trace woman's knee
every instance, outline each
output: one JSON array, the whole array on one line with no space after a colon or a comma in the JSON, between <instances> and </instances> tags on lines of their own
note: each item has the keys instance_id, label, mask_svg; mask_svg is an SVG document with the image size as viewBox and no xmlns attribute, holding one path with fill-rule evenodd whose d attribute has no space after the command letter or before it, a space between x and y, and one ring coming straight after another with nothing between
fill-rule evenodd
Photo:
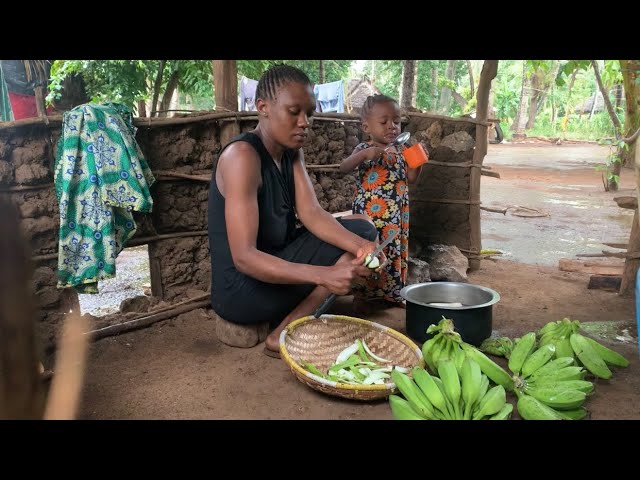
<instances>
[{"instance_id":1,"label":"woman's knee","mask_svg":"<svg viewBox=\"0 0 640 480\"><path fill-rule=\"evenodd\" d=\"M361 214L355 214L348 217L343 217L343 226L353 233L369 241L375 241L378 235L377 229L369 217Z\"/></svg>"}]
</instances>

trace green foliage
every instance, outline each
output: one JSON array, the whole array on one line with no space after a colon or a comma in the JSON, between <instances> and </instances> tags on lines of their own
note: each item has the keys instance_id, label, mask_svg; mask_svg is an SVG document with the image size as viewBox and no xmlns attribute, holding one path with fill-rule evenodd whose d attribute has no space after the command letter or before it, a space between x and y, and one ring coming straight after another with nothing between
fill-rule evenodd
<instances>
[{"instance_id":1,"label":"green foliage","mask_svg":"<svg viewBox=\"0 0 640 480\"><path fill-rule=\"evenodd\" d=\"M51 70L51 77L49 86L50 92L48 99L59 98L62 83L67 75L74 73L81 74L85 82L87 93L92 102L106 102L110 101L123 103L131 108L135 106L137 101L151 99L153 92L153 87L160 64L160 60L55 60ZM166 88L168 80L174 71L178 73L178 89L184 93L190 93L196 96L212 95L212 79L211 60L168 60L165 65L160 93L160 98Z\"/></svg>"}]
</instances>

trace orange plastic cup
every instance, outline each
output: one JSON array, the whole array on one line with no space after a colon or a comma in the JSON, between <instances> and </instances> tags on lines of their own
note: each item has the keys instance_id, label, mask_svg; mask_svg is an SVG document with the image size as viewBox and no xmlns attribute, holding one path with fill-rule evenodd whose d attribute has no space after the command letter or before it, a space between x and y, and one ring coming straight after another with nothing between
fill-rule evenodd
<instances>
[{"instance_id":1,"label":"orange plastic cup","mask_svg":"<svg viewBox=\"0 0 640 480\"><path fill-rule=\"evenodd\" d=\"M421 143L417 143L414 145L404 150L402 153L407 163L410 168L416 168L428 162L428 155L425 150Z\"/></svg>"}]
</instances>

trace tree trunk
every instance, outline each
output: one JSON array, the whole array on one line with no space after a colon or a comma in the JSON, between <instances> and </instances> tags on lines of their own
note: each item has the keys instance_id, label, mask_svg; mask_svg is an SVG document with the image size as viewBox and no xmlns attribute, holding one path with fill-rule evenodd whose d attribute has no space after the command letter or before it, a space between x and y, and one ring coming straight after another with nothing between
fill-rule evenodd
<instances>
[{"instance_id":1,"label":"tree trunk","mask_svg":"<svg viewBox=\"0 0 640 480\"><path fill-rule=\"evenodd\" d=\"M451 100L451 91L448 86L444 86L441 90L440 103L440 110L444 115L448 114L450 106ZM445 74L445 78L447 79L448 83L453 82L454 78L455 70L455 60L448 60Z\"/></svg>"},{"instance_id":2,"label":"tree trunk","mask_svg":"<svg viewBox=\"0 0 640 480\"><path fill-rule=\"evenodd\" d=\"M626 137L631 136L640 126L640 84L638 79L640 76L640 61L636 60L620 60L621 70L623 76L623 80L625 99L625 116L624 133ZM629 150L623 152L623 164L627 165L632 159L636 158L635 152L639 142L637 141L629 146Z\"/></svg>"},{"instance_id":3,"label":"tree trunk","mask_svg":"<svg viewBox=\"0 0 640 480\"><path fill-rule=\"evenodd\" d=\"M154 84L153 90L153 94L151 106L151 110L150 117L156 116L157 109L157 104L160 90L163 76L163 72L166 64L166 60L161 60L160 63Z\"/></svg>"},{"instance_id":4,"label":"tree trunk","mask_svg":"<svg viewBox=\"0 0 640 480\"><path fill-rule=\"evenodd\" d=\"M467 60L467 66L469 74L470 88L470 96L472 99L475 95L475 85L474 81L472 64L470 60Z\"/></svg>"},{"instance_id":5,"label":"tree trunk","mask_svg":"<svg viewBox=\"0 0 640 480\"><path fill-rule=\"evenodd\" d=\"M431 77L432 82L431 89L431 100L430 107L433 112L437 112L438 110L439 97L438 80L438 71L436 67L433 67L431 71Z\"/></svg>"},{"instance_id":6,"label":"tree trunk","mask_svg":"<svg viewBox=\"0 0 640 480\"><path fill-rule=\"evenodd\" d=\"M527 110L527 106L529 94L529 80L526 74L527 65L526 60L523 60L523 68L521 94L518 110L510 131L513 131L517 137L523 138L526 126Z\"/></svg>"},{"instance_id":7,"label":"tree trunk","mask_svg":"<svg viewBox=\"0 0 640 480\"><path fill-rule=\"evenodd\" d=\"M167 86L160 104L159 113L158 117L167 117L167 110L169 109L171 100L176 89L178 84L179 78L179 72L176 70L172 72L167 84Z\"/></svg>"},{"instance_id":8,"label":"tree trunk","mask_svg":"<svg viewBox=\"0 0 640 480\"><path fill-rule=\"evenodd\" d=\"M480 206L480 189L481 169L476 167L471 169L470 178L470 198L469 213L470 235L470 250L476 253L477 257L469 259L469 264L470 270L477 270L480 265L480 261L479 254L482 248L481 241ZM485 60L481 73L477 93L476 119L482 122L486 122L488 115L488 102L492 80L497 76L498 60ZM481 165L487 152L487 125L476 124L476 143L474 151L473 160L473 165Z\"/></svg>"},{"instance_id":9,"label":"tree trunk","mask_svg":"<svg viewBox=\"0 0 640 480\"><path fill-rule=\"evenodd\" d=\"M213 60L213 71L215 90L215 110L220 111L238 111L237 65L236 60Z\"/></svg>"},{"instance_id":10,"label":"tree trunk","mask_svg":"<svg viewBox=\"0 0 640 480\"><path fill-rule=\"evenodd\" d=\"M534 128L537 111L538 111L539 101L542 95L541 87L542 87L539 76L535 72L531 77L531 94L529 104L528 120L527 120L525 128L528 130Z\"/></svg>"},{"instance_id":11,"label":"tree trunk","mask_svg":"<svg viewBox=\"0 0 640 480\"><path fill-rule=\"evenodd\" d=\"M137 110L138 117L146 117L146 106L144 100L139 100L137 103Z\"/></svg>"},{"instance_id":12,"label":"tree trunk","mask_svg":"<svg viewBox=\"0 0 640 480\"><path fill-rule=\"evenodd\" d=\"M419 64L417 60L415 60L414 67L414 77L412 83L412 92L411 103L412 107L417 108L417 101L418 79L418 74Z\"/></svg>"},{"instance_id":13,"label":"tree trunk","mask_svg":"<svg viewBox=\"0 0 640 480\"><path fill-rule=\"evenodd\" d=\"M325 73L323 60L319 60L319 73L318 75L319 79L319 83L321 84L325 83Z\"/></svg>"},{"instance_id":14,"label":"tree trunk","mask_svg":"<svg viewBox=\"0 0 640 480\"><path fill-rule=\"evenodd\" d=\"M401 108L406 108L415 107L415 104L412 104L412 99L415 98L414 92L415 88L415 84L414 83L416 78L415 74L416 66L416 60L403 60L402 81L400 91L400 104Z\"/></svg>"},{"instance_id":15,"label":"tree trunk","mask_svg":"<svg viewBox=\"0 0 640 480\"><path fill-rule=\"evenodd\" d=\"M615 98L615 107L616 111L620 108L623 92L622 84L616 84L615 89L616 87Z\"/></svg>"},{"instance_id":16,"label":"tree trunk","mask_svg":"<svg viewBox=\"0 0 640 480\"><path fill-rule=\"evenodd\" d=\"M616 139L620 138L622 127L609 98L608 93L602 81L597 61L593 60L591 62L599 89L603 97L605 106L614 126ZM608 191L618 191L618 181L621 169L623 158L623 151L618 148L617 155L619 159L612 164L607 166L608 176L607 174ZM597 99L597 94L594 99L594 109Z\"/></svg>"}]
</instances>

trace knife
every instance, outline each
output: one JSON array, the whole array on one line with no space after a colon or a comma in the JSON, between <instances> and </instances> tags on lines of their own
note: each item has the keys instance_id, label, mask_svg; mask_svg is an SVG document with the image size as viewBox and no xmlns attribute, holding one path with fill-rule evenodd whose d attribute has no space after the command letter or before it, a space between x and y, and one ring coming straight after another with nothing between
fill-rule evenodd
<instances>
[{"instance_id":1,"label":"knife","mask_svg":"<svg viewBox=\"0 0 640 480\"><path fill-rule=\"evenodd\" d=\"M331 307L337 298L337 294L330 294L325 300L318 308L315 312L314 315L315 318L319 318L323 314ZM398 229L386 238L372 253L372 258L377 257L388 244L396 237L400 230Z\"/></svg>"}]
</instances>

